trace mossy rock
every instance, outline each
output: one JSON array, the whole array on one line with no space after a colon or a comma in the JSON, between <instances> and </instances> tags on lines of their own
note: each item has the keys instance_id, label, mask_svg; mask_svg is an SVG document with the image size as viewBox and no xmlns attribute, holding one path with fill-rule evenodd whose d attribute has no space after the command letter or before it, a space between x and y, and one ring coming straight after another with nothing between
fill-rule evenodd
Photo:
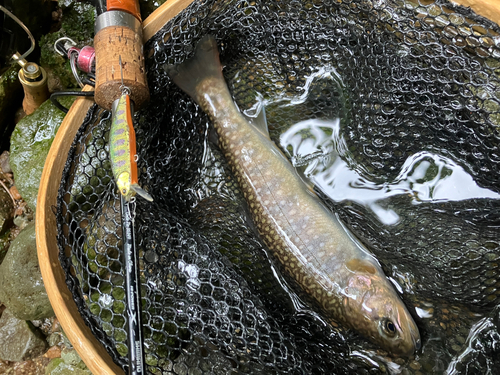
<instances>
[{"instance_id":1,"label":"mossy rock","mask_svg":"<svg viewBox=\"0 0 500 375\"><path fill-rule=\"evenodd\" d=\"M95 8L91 4L74 1L59 1L62 12L61 28L58 31L42 36L39 42L41 49L41 53L40 64L49 71L60 81L61 88L72 88L79 87L72 73L68 59L58 54L54 48L54 44L59 38L66 37L71 38L76 44L77 49L87 45L92 46L93 44L95 17Z\"/></svg>"},{"instance_id":2,"label":"mossy rock","mask_svg":"<svg viewBox=\"0 0 500 375\"><path fill-rule=\"evenodd\" d=\"M46 342L41 332L37 330L28 322L16 318L7 308L3 313L0 319L0 360L13 361L17 362L31 359L43 354L47 346Z\"/></svg>"},{"instance_id":3,"label":"mossy rock","mask_svg":"<svg viewBox=\"0 0 500 375\"><path fill-rule=\"evenodd\" d=\"M11 244L7 253L0 267L0 299L14 316L19 319L26 320L35 320L52 317L54 313L48 298L43 282L39 266L36 247L35 230L35 224L33 223L23 229Z\"/></svg>"},{"instance_id":4,"label":"mossy rock","mask_svg":"<svg viewBox=\"0 0 500 375\"><path fill-rule=\"evenodd\" d=\"M45 161L47 155L56 133L65 115L65 114L54 106L50 101L46 101L32 114L22 119L17 125L11 137L10 161L11 167L14 173L17 189L30 208L36 210L36 203L39 185ZM72 97L60 98L60 103L69 108L75 99Z\"/></svg>"}]
</instances>

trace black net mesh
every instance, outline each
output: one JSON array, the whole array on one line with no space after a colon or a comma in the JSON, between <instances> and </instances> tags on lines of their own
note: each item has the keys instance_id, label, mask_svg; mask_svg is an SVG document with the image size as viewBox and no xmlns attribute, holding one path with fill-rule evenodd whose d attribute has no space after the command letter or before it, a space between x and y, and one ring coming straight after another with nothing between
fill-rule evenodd
<instances>
[{"instance_id":1,"label":"black net mesh","mask_svg":"<svg viewBox=\"0 0 500 375\"><path fill-rule=\"evenodd\" d=\"M155 374L296 373L300 374L385 373L487 373L497 367L500 353L497 306L500 302L499 166L500 110L500 28L488 21L443 0L341 0L335 1L196 1L155 35L145 47L152 102L135 117L141 185L155 198L153 204L137 199L135 224L137 245L140 252L147 371ZM310 181L326 203L380 260L387 275L400 285L404 300L419 324L424 348L413 359L394 358L351 332L324 320L309 297L300 292L256 235L245 204L227 164L211 137L208 116L170 81L163 67L181 62L191 55L198 40L207 33L216 36L228 84L239 109L251 115L257 103L264 102L271 136ZM120 367L127 369L127 341L119 198L111 173L108 153L109 113L93 106L73 143L61 185L58 204L59 242L68 284L86 322ZM473 183L456 197L449 183L457 176Z\"/></svg>"}]
</instances>

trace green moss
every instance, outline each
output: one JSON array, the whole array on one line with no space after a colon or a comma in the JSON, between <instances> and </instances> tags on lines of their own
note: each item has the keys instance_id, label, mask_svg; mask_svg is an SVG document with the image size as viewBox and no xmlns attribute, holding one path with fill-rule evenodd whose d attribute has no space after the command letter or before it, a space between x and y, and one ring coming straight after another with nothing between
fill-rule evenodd
<instances>
[{"instance_id":1,"label":"green moss","mask_svg":"<svg viewBox=\"0 0 500 375\"><path fill-rule=\"evenodd\" d=\"M10 163L16 179L16 185L21 195L25 200L30 208L35 210L40 180L47 155L56 133L64 117L64 113L55 107L50 101L46 101L32 114L22 119L16 126L11 136ZM66 107L70 107L74 99L69 97L59 100Z\"/></svg>"},{"instance_id":2,"label":"green moss","mask_svg":"<svg viewBox=\"0 0 500 375\"><path fill-rule=\"evenodd\" d=\"M45 370L45 374L48 375L50 375L60 364L64 362L62 358L55 358L50 361Z\"/></svg>"},{"instance_id":3,"label":"green moss","mask_svg":"<svg viewBox=\"0 0 500 375\"><path fill-rule=\"evenodd\" d=\"M45 35L40 38L39 44L41 48L41 56L40 61L41 65L52 70L55 75L59 78L63 87L67 88L78 87L77 83L73 76L68 60L55 52L54 47L55 41L62 37L70 37L75 43L78 48L88 45L93 46L95 15L95 8L90 4L73 1L64 1L60 3L62 11L62 21L60 29L58 31Z\"/></svg>"}]
</instances>

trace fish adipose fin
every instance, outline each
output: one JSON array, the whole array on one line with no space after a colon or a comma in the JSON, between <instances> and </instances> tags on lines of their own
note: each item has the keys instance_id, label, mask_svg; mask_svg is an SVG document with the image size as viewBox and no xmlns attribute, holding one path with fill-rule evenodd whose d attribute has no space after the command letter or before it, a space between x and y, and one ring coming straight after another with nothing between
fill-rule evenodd
<instances>
[{"instance_id":1,"label":"fish adipose fin","mask_svg":"<svg viewBox=\"0 0 500 375\"><path fill-rule=\"evenodd\" d=\"M152 196L143 189L137 184L133 184L130 186L133 191L134 191L143 198L151 202L153 201L153 200Z\"/></svg>"},{"instance_id":2,"label":"fish adipose fin","mask_svg":"<svg viewBox=\"0 0 500 375\"><path fill-rule=\"evenodd\" d=\"M165 68L167 73L177 86L179 87L198 103L196 88L199 83L211 77L222 80L225 83L222 73L222 67L220 63L218 49L216 41L214 37L210 35L205 35L198 43L194 56L180 64L175 66L167 65Z\"/></svg>"}]
</instances>

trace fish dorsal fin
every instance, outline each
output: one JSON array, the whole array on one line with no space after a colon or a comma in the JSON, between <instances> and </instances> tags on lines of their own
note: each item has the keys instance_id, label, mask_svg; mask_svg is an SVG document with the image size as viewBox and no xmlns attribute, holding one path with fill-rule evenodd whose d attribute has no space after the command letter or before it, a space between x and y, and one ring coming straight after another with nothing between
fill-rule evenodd
<instances>
[{"instance_id":1,"label":"fish dorsal fin","mask_svg":"<svg viewBox=\"0 0 500 375\"><path fill-rule=\"evenodd\" d=\"M151 195L143 189L137 184L132 184L131 187L131 189L143 198L151 202L153 201L153 199Z\"/></svg>"},{"instance_id":2,"label":"fish dorsal fin","mask_svg":"<svg viewBox=\"0 0 500 375\"><path fill-rule=\"evenodd\" d=\"M372 274L376 274L377 272L377 268L370 262L364 259L351 259L346 263L346 267L351 271L356 273L357 272L362 272Z\"/></svg>"}]
</instances>

